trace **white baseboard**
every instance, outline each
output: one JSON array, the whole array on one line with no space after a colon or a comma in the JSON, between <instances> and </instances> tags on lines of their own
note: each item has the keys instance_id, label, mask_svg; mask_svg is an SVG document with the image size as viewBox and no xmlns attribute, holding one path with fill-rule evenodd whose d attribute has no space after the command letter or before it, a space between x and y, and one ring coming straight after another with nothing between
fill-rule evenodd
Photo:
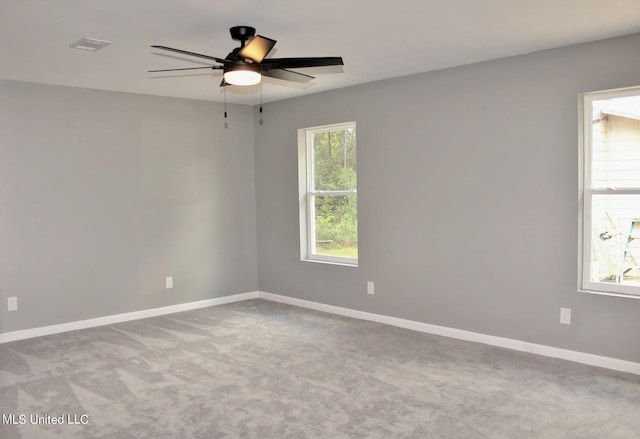
<instances>
[{"instance_id":1,"label":"white baseboard","mask_svg":"<svg viewBox=\"0 0 640 439\"><path fill-rule=\"evenodd\" d=\"M559 348L452 328L361 311L259 291L255 291L193 302L78 321L4 333L0 333L0 344L25 339L117 323L169 314L258 298L347 317L370 321L436 335L485 344L533 354L556 358L608 369L640 375L640 363Z\"/></svg>"},{"instance_id":2,"label":"white baseboard","mask_svg":"<svg viewBox=\"0 0 640 439\"><path fill-rule=\"evenodd\" d=\"M468 341L476 342L498 347L560 359L608 369L640 375L640 363L548 346L507 338L494 336L442 326L435 325L340 307L259 291L257 294L259 298L343 316L386 324L407 329Z\"/></svg>"},{"instance_id":3,"label":"white baseboard","mask_svg":"<svg viewBox=\"0 0 640 439\"><path fill-rule=\"evenodd\" d=\"M163 307L119 314L84 320L35 328L4 333L0 333L0 344L25 339L100 326L164 315L185 311L252 299L259 297L258 292L248 292L233 295L193 302L179 304Z\"/></svg>"}]
</instances>

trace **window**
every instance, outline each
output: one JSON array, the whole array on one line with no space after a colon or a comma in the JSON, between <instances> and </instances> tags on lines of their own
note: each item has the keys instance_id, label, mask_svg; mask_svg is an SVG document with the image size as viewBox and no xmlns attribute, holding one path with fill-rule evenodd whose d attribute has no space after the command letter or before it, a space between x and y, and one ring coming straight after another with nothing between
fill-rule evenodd
<instances>
[{"instance_id":1,"label":"window","mask_svg":"<svg viewBox=\"0 0 640 439\"><path fill-rule=\"evenodd\" d=\"M301 259L352 265L358 265L357 181L356 160L356 127L355 122L337 124L303 129L298 130L301 247Z\"/></svg>"},{"instance_id":2,"label":"window","mask_svg":"<svg viewBox=\"0 0 640 439\"><path fill-rule=\"evenodd\" d=\"M640 87L619 90L589 93L583 95L581 182L582 233L581 270L582 290L607 294L640 297Z\"/></svg>"}]
</instances>

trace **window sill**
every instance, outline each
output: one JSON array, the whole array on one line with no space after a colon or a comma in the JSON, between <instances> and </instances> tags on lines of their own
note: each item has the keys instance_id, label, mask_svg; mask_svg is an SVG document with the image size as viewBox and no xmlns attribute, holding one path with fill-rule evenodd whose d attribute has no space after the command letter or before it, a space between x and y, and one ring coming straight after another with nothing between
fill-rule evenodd
<instances>
[{"instance_id":1,"label":"window sill","mask_svg":"<svg viewBox=\"0 0 640 439\"><path fill-rule=\"evenodd\" d=\"M334 265L348 267L356 268L358 267L358 263L349 263L343 262L329 261L313 259L308 259L304 258L300 260L303 262L307 262L323 264Z\"/></svg>"},{"instance_id":2,"label":"window sill","mask_svg":"<svg viewBox=\"0 0 640 439\"><path fill-rule=\"evenodd\" d=\"M617 297L635 299L640 299L640 295L629 294L621 293L609 292L589 290L582 289L578 289L578 292L583 293L595 295L600 295L604 296Z\"/></svg>"}]
</instances>

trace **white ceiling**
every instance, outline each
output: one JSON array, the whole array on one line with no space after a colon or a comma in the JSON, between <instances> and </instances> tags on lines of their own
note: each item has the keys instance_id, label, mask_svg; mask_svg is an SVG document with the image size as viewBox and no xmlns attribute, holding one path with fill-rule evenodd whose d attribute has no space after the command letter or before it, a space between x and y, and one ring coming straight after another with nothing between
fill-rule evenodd
<instances>
[{"instance_id":1,"label":"white ceiling","mask_svg":"<svg viewBox=\"0 0 640 439\"><path fill-rule=\"evenodd\" d=\"M171 74L149 74L146 70L201 66L205 60L167 53L150 48L153 43L224 58L239 42L231 40L228 29L236 25L251 25L261 34L279 41L269 57L343 56L345 64L342 68L328 67L299 70L317 78L304 85L266 78L262 87L263 101L268 102L368 82L632 33L640 32L640 0L328 0L0 0L0 78L50 84L217 101L225 100L219 84L222 73L205 70ZM244 87L227 87L227 102L257 105L260 100L260 86ZM98 52L69 49L69 45L84 37L108 40L114 44Z\"/></svg>"}]
</instances>

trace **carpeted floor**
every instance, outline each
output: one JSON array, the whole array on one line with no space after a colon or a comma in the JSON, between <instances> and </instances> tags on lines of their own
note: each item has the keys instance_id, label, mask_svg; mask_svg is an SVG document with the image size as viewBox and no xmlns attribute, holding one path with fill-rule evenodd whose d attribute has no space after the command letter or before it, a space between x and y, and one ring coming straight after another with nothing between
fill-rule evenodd
<instances>
[{"instance_id":1,"label":"carpeted floor","mask_svg":"<svg viewBox=\"0 0 640 439\"><path fill-rule=\"evenodd\" d=\"M316 312L262 300L254 300L0 345L0 438L14 438L299 438L519 438L640 438L640 377L557 360Z\"/></svg>"}]
</instances>

